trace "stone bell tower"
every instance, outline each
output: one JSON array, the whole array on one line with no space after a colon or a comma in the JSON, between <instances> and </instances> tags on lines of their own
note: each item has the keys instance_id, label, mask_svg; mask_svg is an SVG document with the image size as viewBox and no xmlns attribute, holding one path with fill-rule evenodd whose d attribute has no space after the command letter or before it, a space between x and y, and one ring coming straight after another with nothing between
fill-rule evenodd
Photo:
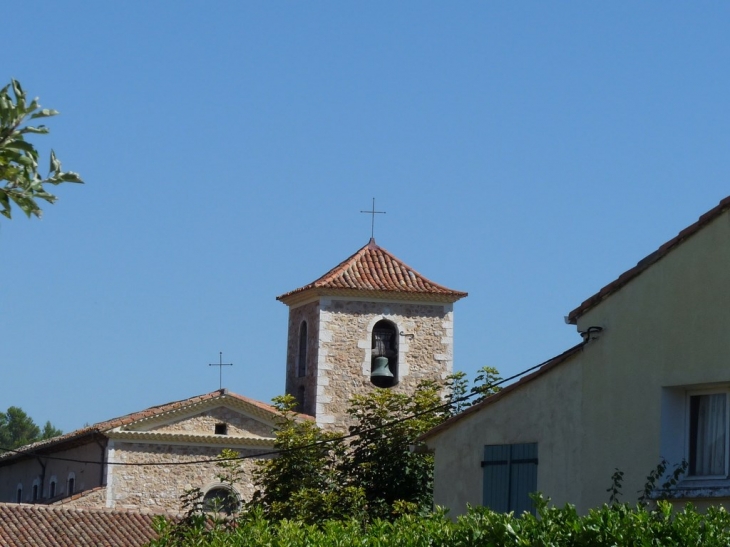
<instances>
[{"instance_id":1,"label":"stone bell tower","mask_svg":"<svg viewBox=\"0 0 730 547\"><path fill-rule=\"evenodd\" d=\"M356 394L364 394L378 386L408 393L422 380L443 381L453 368L453 303L468 295L431 282L370 239L368 244L317 280L276 298L289 307L286 385L286 392L297 398L302 412L314 416L320 426L330 429L344 429L347 425L346 415L349 399Z\"/></svg>"}]
</instances>

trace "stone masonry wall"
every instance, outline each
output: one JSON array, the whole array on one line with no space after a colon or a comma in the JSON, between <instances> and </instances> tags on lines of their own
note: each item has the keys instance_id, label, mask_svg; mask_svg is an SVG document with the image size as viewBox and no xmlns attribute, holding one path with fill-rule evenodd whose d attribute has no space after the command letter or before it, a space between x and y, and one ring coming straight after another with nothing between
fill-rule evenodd
<instances>
[{"instance_id":1,"label":"stone masonry wall","mask_svg":"<svg viewBox=\"0 0 730 547\"><path fill-rule=\"evenodd\" d=\"M385 319L395 323L398 332L404 334L399 337L399 383L391 389L404 393L412 392L418 383L424 380L443 381L453 370L453 304L392 303L343 300L321 298L320 337L316 416L318 424L329 430L346 430L348 423L346 412L350 398L356 394L366 394L375 388L370 381L372 329L377 321Z\"/></svg>"},{"instance_id":2,"label":"stone masonry wall","mask_svg":"<svg viewBox=\"0 0 730 547\"><path fill-rule=\"evenodd\" d=\"M225 422L228 426L228 435L244 435L248 433L265 437L273 437L272 428L259 420L243 416L240 411L221 407L217 407L192 417L188 417L175 422L151 429L156 431L201 433L214 434L216 424Z\"/></svg>"},{"instance_id":3,"label":"stone masonry wall","mask_svg":"<svg viewBox=\"0 0 730 547\"><path fill-rule=\"evenodd\" d=\"M318 351L317 341L319 336L319 302L313 302L290 309L289 314L286 378L286 393L298 398L300 387L304 387L304 407L299 411L314 416L316 407L316 386ZM303 320L307 322L307 368L305 377L298 377L298 361L300 328Z\"/></svg>"},{"instance_id":4,"label":"stone masonry wall","mask_svg":"<svg viewBox=\"0 0 730 547\"><path fill-rule=\"evenodd\" d=\"M220 483L216 475L219 471L214 462L188 465L128 466L110 466L107 488L110 493L107 500L108 506L114 508L134 509L145 508L154 510L177 511L181 510L179 496L187 489L194 487L200 488L203 492ZM151 443L134 443L115 441L113 449L110 454L110 461L129 463L183 463L203 459L214 459L220 453L221 448L193 446L181 446L159 445ZM238 494L245 500L250 499L255 489L252 480L252 473L255 459L240 460L244 478L234 486ZM264 450L235 449L243 456L260 453Z\"/></svg>"},{"instance_id":5,"label":"stone masonry wall","mask_svg":"<svg viewBox=\"0 0 730 547\"><path fill-rule=\"evenodd\" d=\"M55 506L62 506L66 508L89 509L98 509L106 507L106 495L107 491L105 487L96 487L95 489L89 490L79 493L67 498L63 498L51 504Z\"/></svg>"}]
</instances>

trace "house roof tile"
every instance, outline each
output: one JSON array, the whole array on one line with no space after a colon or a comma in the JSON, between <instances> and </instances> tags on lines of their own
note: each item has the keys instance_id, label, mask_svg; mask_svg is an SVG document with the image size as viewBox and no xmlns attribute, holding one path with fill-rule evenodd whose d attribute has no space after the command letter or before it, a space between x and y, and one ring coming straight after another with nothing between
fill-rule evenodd
<instances>
[{"instance_id":1,"label":"house roof tile","mask_svg":"<svg viewBox=\"0 0 730 547\"><path fill-rule=\"evenodd\" d=\"M152 524L155 513L148 511L127 511L96 509L73 509L53 506L0 503L0 545L7 547L141 547L157 537Z\"/></svg>"},{"instance_id":2,"label":"house roof tile","mask_svg":"<svg viewBox=\"0 0 730 547\"><path fill-rule=\"evenodd\" d=\"M378 245L373 238L370 242L337 266L316 280L302 287L278 296L277 300L290 304L297 301L297 297L304 293L327 294L350 294L355 292L378 293L397 293L401 298L419 300L432 299L453 302L468 295L466 292L455 291L431 281Z\"/></svg>"},{"instance_id":3,"label":"house roof tile","mask_svg":"<svg viewBox=\"0 0 730 547\"><path fill-rule=\"evenodd\" d=\"M576 324L578 318L609 296L617 291L652 265L663 258L670 252L730 208L730 195L722 200L717 206L700 216L696 222L680 231L679 234L639 261L636 266L624 272L616 279L602 288L595 294L586 300L579 306L570 312L566 318L568 323Z\"/></svg>"}]
</instances>

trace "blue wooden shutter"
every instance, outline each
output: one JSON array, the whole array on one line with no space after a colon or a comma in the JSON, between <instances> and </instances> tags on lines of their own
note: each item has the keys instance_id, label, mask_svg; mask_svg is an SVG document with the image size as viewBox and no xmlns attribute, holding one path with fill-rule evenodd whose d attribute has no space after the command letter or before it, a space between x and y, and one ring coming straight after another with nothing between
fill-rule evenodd
<instances>
[{"instance_id":1,"label":"blue wooden shutter","mask_svg":"<svg viewBox=\"0 0 730 547\"><path fill-rule=\"evenodd\" d=\"M510 511L514 511L516 515L521 514L526 511L534 513L534 504L528 495L537 491L537 443L529 443L527 444L517 444L511 446L511 474Z\"/></svg>"},{"instance_id":2,"label":"blue wooden shutter","mask_svg":"<svg viewBox=\"0 0 730 547\"><path fill-rule=\"evenodd\" d=\"M509 462L511 453L510 449L510 445L492 445L484 447L484 459L482 463L483 471L483 505L497 512L509 512L509 466Z\"/></svg>"},{"instance_id":3,"label":"blue wooden shutter","mask_svg":"<svg viewBox=\"0 0 730 547\"><path fill-rule=\"evenodd\" d=\"M509 445L490 445L484 447L483 474L483 505L497 512L506 512L513 511L519 515L525 511L534 512L534 507L529 495L537 490L537 443L532 443Z\"/></svg>"}]
</instances>

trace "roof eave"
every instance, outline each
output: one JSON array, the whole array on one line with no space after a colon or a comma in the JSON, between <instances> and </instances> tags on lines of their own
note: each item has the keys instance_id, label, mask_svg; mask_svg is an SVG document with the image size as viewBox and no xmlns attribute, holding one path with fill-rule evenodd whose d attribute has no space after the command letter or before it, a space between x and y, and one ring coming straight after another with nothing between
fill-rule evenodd
<instances>
[{"instance_id":1,"label":"roof eave","mask_svg":"<svg viewBox=\"0 0 730 547\"><path fill-rule=\"evenodd\" d=\"M621 274L618 278L605 286L597 293L587 299L579 306L570 312L566 317L566 323L575 325L580 317L642 273L700 230L705 226L713 221L730 208L730 195L722 200L717 206L700 216L698 220L684 229L676 236L663 244L655 251L651 253L638 262L637 265Z\"/></svg>"},{"instance_id":2,"label":"roof eave","mask_svg":"<svg viewBox=\"0 0 730 547\"><path fill-rule=\"evenodd\" d=\"M424 442L438 435L442 432L450 428L456 423L488 406L513 393L539 377L545 374L561 364L566 362L580 351L585 346L586 342L584 341L570 348L561 354L551 359L533 372L524 376L516 382L505 387L498 392L488 397L479 403L470 407L456 415L451 417L423 434L416 439L419 442Z\"/></svg>"},{"instance_id":3,"label":"roof eave","mask_svg":"<svg viewBox=\"0 0 730 547\"><path fill-rule=\"evenodd\" d=\"M0 457L0 467L4 466L9 463L24 459L34 458L58 451L59 447L71 448L99 440L108 438L104 433L96 429L89 430L79 430L77 434L71 434L34 443L17 448L10 454L5 454Z\"/></svg>"},{"instance_id":4,"label":"roof eave","mask_svg":"<svg viewBox=\"0 0 730 547\"><path fill-rule=\"evenodd\" d=\"M114 440L150 442L168 444L184 443L184 444L233 446L255 448L269 448L274 446L275 442L275 438L228 435L218 435L200 434L176 432L154 431L129 431L119 430L106 433L109 438Z\"/></svg>"},{"instance_id":5,"label":"roof eave","mask_svg":"<svg viewBox=\"0 0 730 547\"><path fill-rule=\"evenodd\" d=\"M411 301L427 303L453 303L469 295L465 292L454 291L441 293L435 292L399 291L368 290L349 288L335 289L337 288L312 287L299 290L277 297L279 301L290 307L297 306L317 300L322 297L352 297L368 299L392 301L394 300Z\"/></svg>"}]
</instances>

